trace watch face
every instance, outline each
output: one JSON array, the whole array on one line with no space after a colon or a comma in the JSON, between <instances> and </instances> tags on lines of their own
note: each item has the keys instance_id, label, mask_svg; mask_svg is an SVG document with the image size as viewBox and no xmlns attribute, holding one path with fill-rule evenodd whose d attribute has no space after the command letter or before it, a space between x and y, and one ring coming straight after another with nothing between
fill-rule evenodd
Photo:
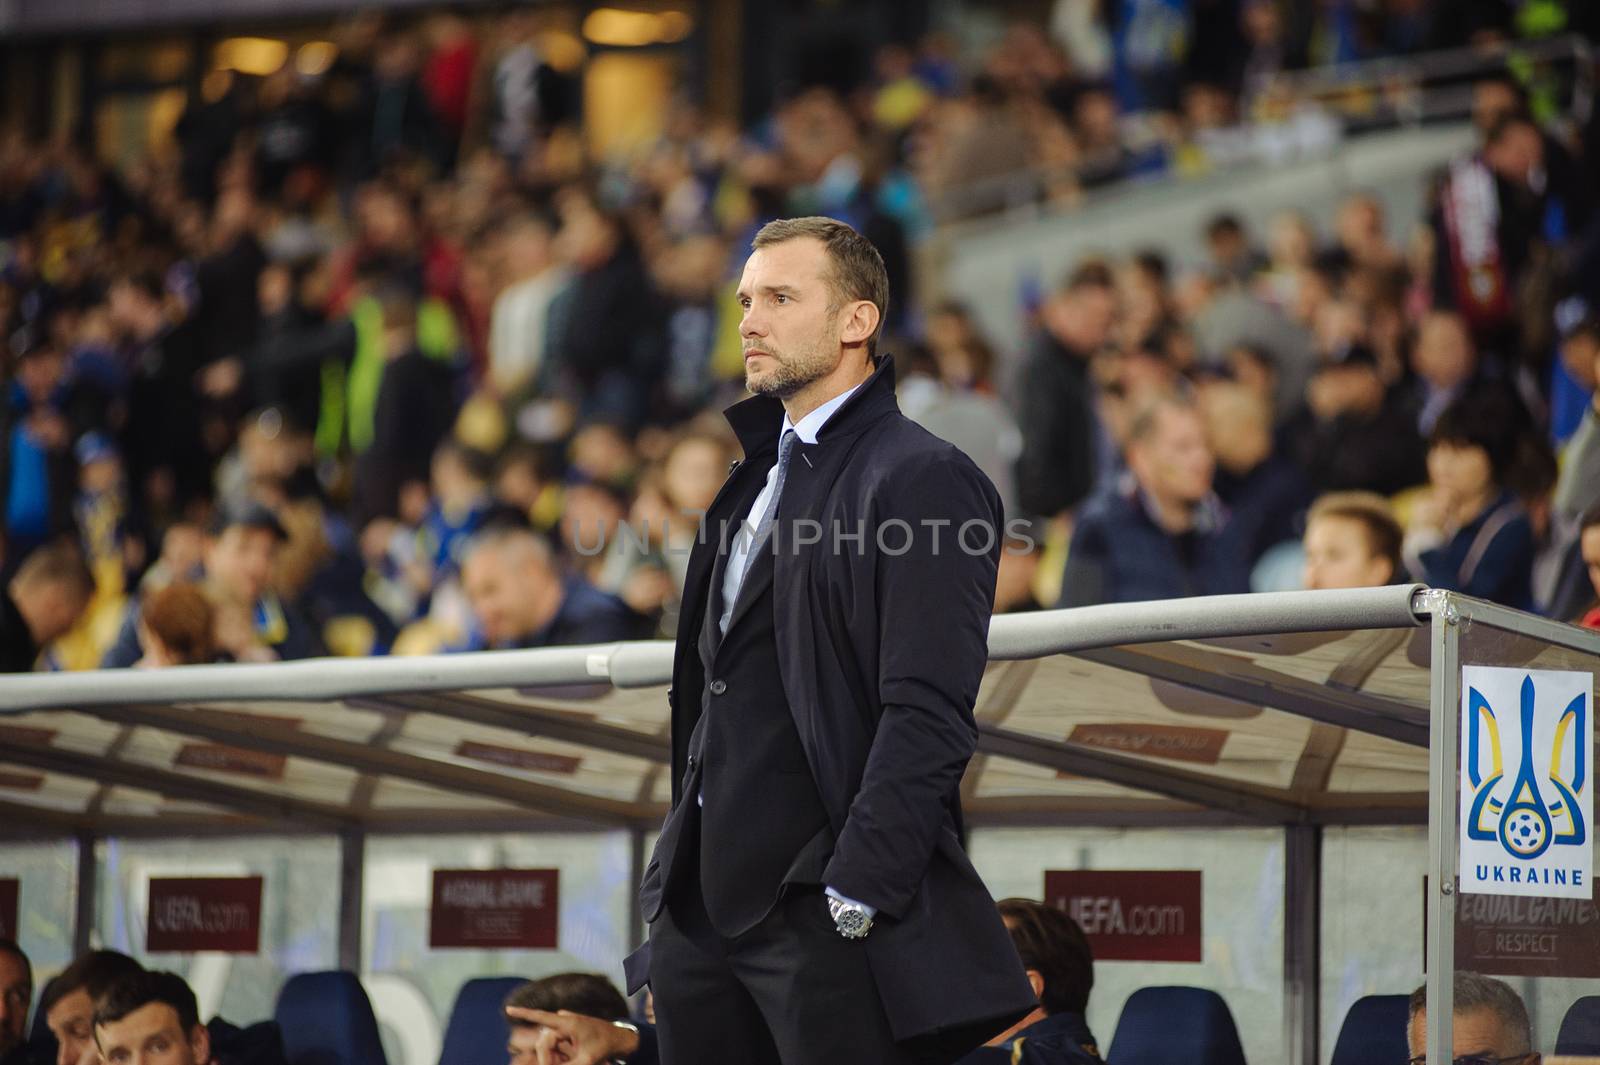
<instances>
[{"instance_id":1,"label":"watch face","mask_svg":"<svg viewBox=\"0 0 1600 1065\"><path fill-rule=\"evenodd\" d=\"M866 934L870 926L870 922L866 914L858 910L846 908L842 910L837 917L838 930L847 937L856 938Z\"/></svg>"}]
</instances>

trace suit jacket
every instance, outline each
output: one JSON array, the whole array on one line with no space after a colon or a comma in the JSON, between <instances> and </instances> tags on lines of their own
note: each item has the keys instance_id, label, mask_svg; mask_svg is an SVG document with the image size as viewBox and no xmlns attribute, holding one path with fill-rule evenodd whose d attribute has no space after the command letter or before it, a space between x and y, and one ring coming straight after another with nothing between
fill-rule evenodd
<instances>
[{"instance_id":1,"label":"suit jacket","mask_svg":"<svg viewBox=\"0 0 1600 1065\"><path fill-rule=\"evenodd\" d=\"M1037 1005L1009 935L962 846L958 788L978 735L972 712L987 657L987 637L998 557L1004 537L1002 505L992 484L963 453L902 416L895 401L892 361L885 355L870 378L823 425L815 445L795 444L774 528L779 543L770 569L780 679L835 839L822 880L842 894L878 908L879 917L863 944L893 1034L917 1051L965 1053ZM721 528L743 519L735 500L747 499L748 478L764 478L774 460L784 411L778 399L758 395L725 411L746 452L707 513L705 530L690 556L671 686L673 803L695 800L684 786L689 740L701 711L705 677L698 645ZM663 906L663 870L652 858L639 893L645 919L653 922ZM642 986L648 973L648 944L628 960L630 994Z\"/></svg>"}]
</instances>

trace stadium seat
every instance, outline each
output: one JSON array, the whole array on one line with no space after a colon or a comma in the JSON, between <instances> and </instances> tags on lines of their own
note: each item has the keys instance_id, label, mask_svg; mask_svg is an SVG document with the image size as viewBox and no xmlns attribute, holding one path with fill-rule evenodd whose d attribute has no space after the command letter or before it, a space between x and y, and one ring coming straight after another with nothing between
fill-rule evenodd
<instances>
[{"instance_id":1,"label":"stadium seat","mask_svg":"<svg viewBox=\"0 0 1600 1065\"><path fill-rule=\"evenodd\" d=\"M440 1065L461 1065L465 1063L494 1063L504 1058L509 1036L509 1028L504 1018L503 1005L507 995L525 981L518 977L490 977L467 980L459 991L449 1017L441 1050Z\"/></svg>"},{"instance_id":2,"label":"stadium seat","mask_svg":"<svg viewBox=\"0 0 1600 1065\"><path fill-rule=\"evenodd\" d=\"M1333 1051L1331 1065L1402 1065L1410 1055L1406 1035L1410 999L1405 995L1369 995L1359 999L1351 1006L1344 1019Z\"/></svg>"},{"instance_id":3,"label":"stadium seat","mask_svg":"<svg viewBox=\"0 0 1600 1065\"><path fill-rule=\"evenodd\" d=\"M1586 996L1577 999L1567 1011L1561 1023L1556 1042L1555 1054L1565 1056L1600 1056L1600 996Z\"/></svg>"},{"instance_id":4,"label":"stadium seat","mask_svg":"<svg viewBox=\"0 0 1600 1065\"><path fill-rule=\"evenodd\" d=\"M296 974L286 982L278 998L274 1016L282 1030L287 1065L387 1065L375 1017L368 998L357 977L346 970Z\"/></svg>"},{"instance_id":5,"label":"stadium seat","mask_svg":"<svg viewBox=\"0 0 1600 1065\"><path fill-rule=\"evenodd\" d=\"M1225 1001L1214 991L1183 986L1147 987L1133 993L1122 1008L1107 1058L1108 1065L1244 1065L1245 1061L1235 1022Z\"/></svg>"}]
</instances>

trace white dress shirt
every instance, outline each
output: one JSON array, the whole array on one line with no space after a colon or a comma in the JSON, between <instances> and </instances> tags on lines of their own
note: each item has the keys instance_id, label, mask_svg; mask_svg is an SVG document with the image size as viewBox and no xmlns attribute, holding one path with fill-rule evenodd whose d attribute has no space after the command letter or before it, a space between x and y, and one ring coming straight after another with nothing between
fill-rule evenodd
<instances>
[{"instance_id":1,"label":"white dress shirt","mask_svg":"<svg viewBox=\"0 0 1600 1065\"><path fill-rule=\"evenodd\" d=\"M754 501L749 512L741 522L731 544L722 587L723 605L719 620L720 631L725 635L732 615L738 591L750 560L754 531L771 502L776 483L778 466L776 460L768 472L765 485ZM792 423L786 411L779 436L791 430L797 434L799 443L815 444L820 430L830 417L858 389L857 385L822 404L802 418L798 424ZM797 459L791 456L791 463Z\"/></svg>"}]
</instances>

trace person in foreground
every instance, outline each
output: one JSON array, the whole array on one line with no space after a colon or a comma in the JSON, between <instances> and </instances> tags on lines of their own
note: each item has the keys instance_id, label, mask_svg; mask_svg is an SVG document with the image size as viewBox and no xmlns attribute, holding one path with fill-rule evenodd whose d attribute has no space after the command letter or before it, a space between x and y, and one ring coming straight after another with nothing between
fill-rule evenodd
<instances>
[{"instance_id":1,"label":"person in foreground","mask_svg":"<svg viewBox=\"0 0 1600 1065\"><path fill-rule=\"evenodd\" d=\"M1037 1002L992 900L961 846L958 786L977 741L972 708L986 661L987 631L1005 529L997 491L969 458L902 415L895 401L892 361L874 350L889 296L882 258L854 229L828 218L773 221L757 234L739 286L746 383L754 395L725 411L745 451L712 503L688 563L671 688L673 801L639 891L649 939L627 962L630 994L648 982L654 994L661 1058L666 1065L952 1062L1031 1011Z\"/></svg>"},{"instance_id":2,"label":"person in foreground","mask_svg":"<svg viewBox=\"0 0 1600 1065\"><path fill-rule=\"evenodd\" d=\"M174 973L148 971L131 974L116 982L96 1004L94 1015L94 1038L104 1065L208 1065L212 1060L210 1036L206 1026L200 1022L195 996L183 979Z\"/></svg>"},{"instance_id":3,"label":"person in foreground","mask_svg":"<svg viewBox=\"0 0 1600 1065\"><path fill-rule=\"evenodd\" d=\"M1017 949L1038 1000L1036 1008L1013 1026L961 1060L960 1065L1102 1065L1098 1047L1085 1016L1094 980L1092 951L1084 932L1066 911L1038 901L1010 897L997 903L1000 913Z\"/></svg>"},{"instance_id":4,"label":"person in foreground","mask_svg":"<svg viewBox=\"0 0 1600 1065\"><path fill-rule=\"evenodd\" d=\"M659 1065L654 1026L630 1021L627 1001L605 977L584 973L564 973L525 983L514 990L505 1001L509 1027L508 1065L597 1065L620 1062L630 1065Z\"/></svg>"},{"instance_id":5,"label":"person in foreground","mask_svg":"<svg viewBox=\"0 0 1600 1065\"><path fill-rule=\"evenodd\" d=\"M1503 981L1471 972L1459 971L1454 974L1451 1060L1458 1065L1539 1065L1541 1057L1533 1048L1530 1020L1524 1003L1515 991ZM1411 1065L1424 1065L1426 1058L1426 984L1416 989L1410 997L1407 1034Z\"/></svg>"},{"instance_id":6,"label":"person in foreground","mask_svg":"<svg viewBox=\"0 0 1600 1065\"><path fill-rule=\"evenodd\" d=\"M33 988L33 974L30 960L14 940L0 938L0 1065L30 1065L31 1059L26 1037L28 1014Z\"/></svg>"}]
</instances>

